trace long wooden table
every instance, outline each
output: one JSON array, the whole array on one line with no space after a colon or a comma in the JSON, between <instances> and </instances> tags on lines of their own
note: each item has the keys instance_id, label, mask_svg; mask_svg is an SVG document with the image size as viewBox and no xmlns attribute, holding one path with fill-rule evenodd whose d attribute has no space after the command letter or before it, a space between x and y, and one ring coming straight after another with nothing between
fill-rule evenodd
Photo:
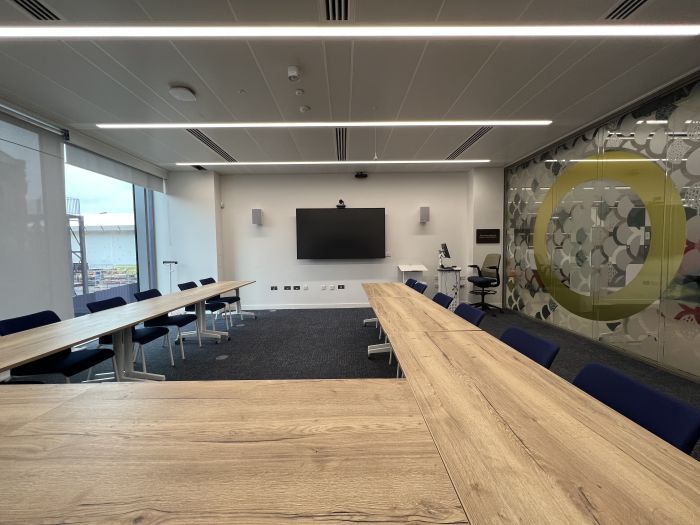
<instances>
[{"instance_id":1,"label":"long wooden table","mask_svg":"<svg viewBox=\"0 0 700 525\"><path fill-rule=\"evenodd\" d=\"M468 523L463 510L429 432L405 381L366 380L284 381L231 381L80 385L16 385L0 389L0 409L4 417L0 427L0 521L4 523L240 523L244 524L315 523Z\"/></svg>"},{"instance_id":2,"label":"long wooden table","mask_svg":"<svg viewBox=\"0 0 700 525\"><path fill-rule=\"evenodd\" d=\"M401 283L374 290L369 298L398 358L471 523L700 523L700 463L484 332L466 329L426 331L420 326L426 299L414 294L394 309L389 301L395 288L402 294Z\"/></svg>"},{"instance_id":3,"label":"long wooden table","mask_svg":"<svg viewBox=\"0 0 700 525\"><path fill-rule=\"evenodd\" d=\"M243 287L256 281L224 281L166 295L87 315L69 319L53 324L6 336L0 338L0 372L97 338L107 334L113 334L114 348L117 359L119 380L161 380L165 378L161 375L140 372L133 370L133 363L130 355L132 346L131 328L142 322L195 303L198 327L202 333L207 333L205 322L205 301L210 298ZM216 338L221 334L213 333Z\"/></svg>"}]
</instances>

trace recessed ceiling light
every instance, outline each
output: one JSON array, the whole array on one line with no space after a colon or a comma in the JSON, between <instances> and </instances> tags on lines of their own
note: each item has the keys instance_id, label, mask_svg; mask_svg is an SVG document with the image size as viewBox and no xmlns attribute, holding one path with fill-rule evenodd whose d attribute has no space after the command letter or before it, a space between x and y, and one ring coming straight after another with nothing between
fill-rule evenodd
<instances>
[{"instance_id":1,"label":"recessed ceiling light","mask_svg":"<svg viewBox=\"0 0 700 525\"><path fill-rule=\"evenodd\" d=\"M490 163L489 159L473 159L465 160L384 160L330 161L278 161L246 162L185 162L175 163L179 166L283 166L325 165L380 165L403 164L462 164L485 163Z\"/></svg>"},{"instance_id":2,"label":"recessed ceiling light","mask_svg":"<svg viewBox=\"0 0 700 525\"><path fill-rule=\"evenodd\" d=\"M196 95L194 91L190 88L186 86L171 86L169 89L169 94L177 100L184 102L192 102L196 101Z\"/></svg>"},{"instance_id":3,"label":"recessed ceiling light","mask_svg":"<svg viewBox=\"0 0 700 525\"><path fill-rule=\"evenodd\" d=\"M341 121L331 122L212 122L190 123L99 123L95 126L104 129L176 129L199 128L291 128L356 127L431 127L464 126L546 126L551 124L552 120L427 120L425 121L351 121L345 122Z\"/></svg>"},{"instance_id":4,"label":"recessed ceiling light","mask_svg":"<svg viewBox=\"0 0 700 525\"><path fill-rule=\"evenodd\" d=\"M661 124L667 124L669 120L658 120L651 119L647 120L640 120L635 123L638 124L652 124L656 125Z\"/></svg>"},{"instance_id":5,"label":"recessed ceiling light","mask_svg":"<svg viewBox=\"0 0 700 525\"><path fill-rule=\"evenodd\" d=\"M48 26L0 26L0 40L32 39L69 40L85 39L98 40L123 39L271 39L420 39L557 37L566 38L591 37L659 37L700 35L700 25L695 24L637 25L618 24L600 25L554 25L488 26L370 26L351 25L331 26L159 26L147 25L97 26L63 24Z\"/></svg>"}]
</instances>

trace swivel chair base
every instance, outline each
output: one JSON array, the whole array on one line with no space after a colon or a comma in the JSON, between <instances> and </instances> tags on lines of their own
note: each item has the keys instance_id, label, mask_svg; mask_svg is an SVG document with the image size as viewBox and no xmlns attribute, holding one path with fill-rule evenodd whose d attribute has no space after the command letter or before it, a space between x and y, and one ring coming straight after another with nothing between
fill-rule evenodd
<instances>
[{"instance_id":1,"label":"swivel chair base","mask_svg":"<svg viewBox=\"0 0 700 525\"><path fill-rule=\"evenodd\" d=\"M490 290L483 289L479 290L472 290L468 293L478 295L482 298L480 301L474 303L470 303L471 305L482 309L487 312L490 310L498 310L502 313L504 313L503 308L490 304L485 301L485 296L495 294L497 290Z\"/></svg>"}]
</instances>

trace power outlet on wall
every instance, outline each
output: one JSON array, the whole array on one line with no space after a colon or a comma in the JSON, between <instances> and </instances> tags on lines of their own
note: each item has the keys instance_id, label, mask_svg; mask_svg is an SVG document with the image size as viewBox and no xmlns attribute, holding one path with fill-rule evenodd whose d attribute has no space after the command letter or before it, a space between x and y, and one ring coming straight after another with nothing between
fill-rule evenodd
<instances>
[{"instance_id":1,"label":"power outlet on wall","mask_svg":"<svg viewBox=\"0 0 700 525\"><path fill-rule=\"evenodd\" d=\"M292 289L291 286L287 285L285 285L284 288L285 291L288 291Z\"/></svg>"},{"instance_id":2,"label":"power outlet on wall","mask_svg":"<svg viewBox=\"0 0 700 525\"><path fill-rule=\"evenodd\" d=\"M345 285L343 284L339 284L338 286L338 290L342 290L345 289Z\"/></svg>"},{"instance_id":3,"label":"power outlet on wall","mask_svg":"<svg viewBox=\"0 0 700 525\"><path fill-rule=\"evenodd\" d=\"M303 284L303 290L309 290L309 286L305 284L304 286Z\"/></svg>"},{"instance_id":4,"label":"power outlet on wall","mask_svg":"<svg viewBox=\"0 0 700 525\"><path fill-rule=\"evenodd\" d=\"M335 285L330 285L329 288L331 290L335 290Z\"/></svg>"},{"instance_id":5,"label":"power outlet on wall","mask_svg":"<svg viewBox=\"0 0 700 525\"><path fill-rule=\"evenodd\" d=\"M274 285L270 287L271 291L276 291L278 290L278 286Z\"/></svg>"},{"instance_id":6,"label":"power outlet on wall","mask_svg":"<svg viewBox=\"0 0 700 525\"><path fill-rule=\"evenodd\" d=\"M298 285L294 285L293 288L295 290L299 290L302 288Z\"/></svg>"},{"instance_id":7,"label":"power outlet on wall","mask_svg":"<svg viewBox=\"0 0 700 525\"><path fill-rule=\"evenodd\" d=\"M321 286L321 290L326 290L327 286L324 284L322 285Z\"/></svg>"}]
</instances>

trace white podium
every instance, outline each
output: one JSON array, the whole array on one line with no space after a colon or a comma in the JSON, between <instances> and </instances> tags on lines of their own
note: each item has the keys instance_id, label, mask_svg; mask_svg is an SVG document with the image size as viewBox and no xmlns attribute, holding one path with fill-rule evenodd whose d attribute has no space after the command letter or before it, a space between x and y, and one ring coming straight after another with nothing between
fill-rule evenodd
<instances>
[{"instance_id":1,"label":"white podium","mask_svg":"<svg viewBox=\"0 0 700 525\"><path fill-rule=\"evenodd\" d=\"M449 308L452 312L459 303L460 277L461 267L453 267L451 268L437 268L438 276L438 291L453 298Z\"/></svg>"},{"instance_id":2,"label":"white podium","mask_svg":"<svg viewBox=\"0 0 700 525\"><path fill-rule=\"evenodd\" d=\"M426 266L419 264L412 264L414 265L406 264L399 264L398 268L402 275L401 281L406 282L406 273L418 272L421 273L428 271Z\"/></svg>"}]
</instances>

